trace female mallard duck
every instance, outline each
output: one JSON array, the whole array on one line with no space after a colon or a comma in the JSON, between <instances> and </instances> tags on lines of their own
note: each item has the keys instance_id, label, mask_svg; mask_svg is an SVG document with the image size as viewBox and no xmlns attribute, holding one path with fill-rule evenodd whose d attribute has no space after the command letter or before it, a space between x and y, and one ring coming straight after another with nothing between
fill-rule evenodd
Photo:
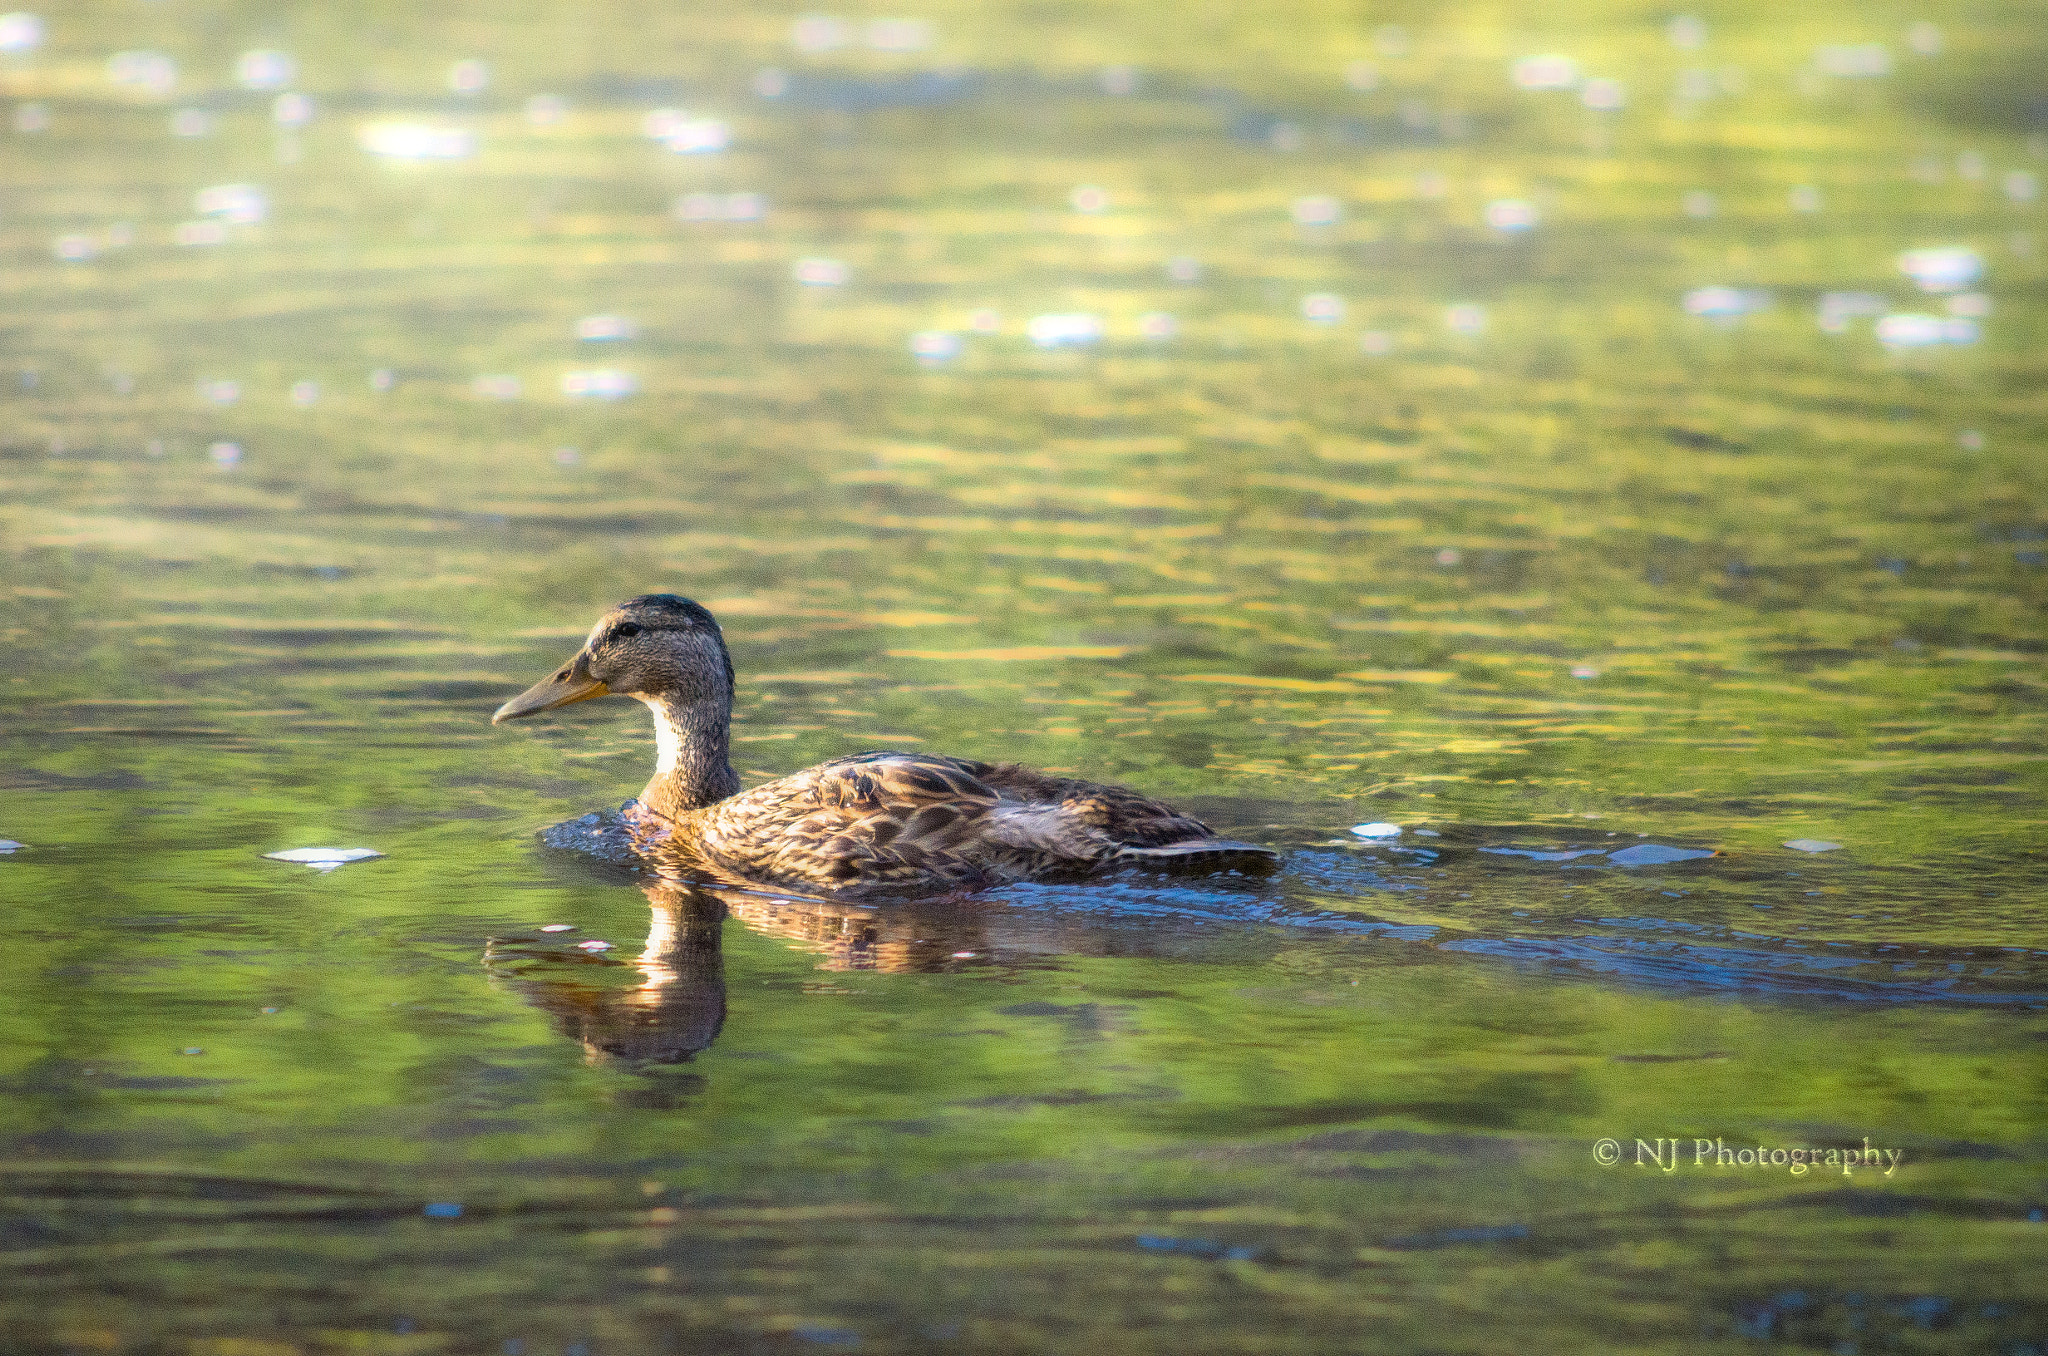
<instances>
[{"instance_id":1,"label":"female mallard duck","mask_svg":"<svg viewBox=\"0 0 2048 1356\"><path fill-rule=\"evenodd\" d=\"M789 889L843 892L962 888L1126 865L1267 865L1278 855L1266 848L1217 838L1203 823L1126 788L1058 777L1023 767L917 753L867 752L833 760L743 792L728 755L735 674L720 629L706 608L673 594L630 598L603 616L571 662L494 712L494 724L607 694L630 695L653 713L658 747L658 769L639 796L641 826L696 863L722 876Z\"/></svg>"}]
</instances>

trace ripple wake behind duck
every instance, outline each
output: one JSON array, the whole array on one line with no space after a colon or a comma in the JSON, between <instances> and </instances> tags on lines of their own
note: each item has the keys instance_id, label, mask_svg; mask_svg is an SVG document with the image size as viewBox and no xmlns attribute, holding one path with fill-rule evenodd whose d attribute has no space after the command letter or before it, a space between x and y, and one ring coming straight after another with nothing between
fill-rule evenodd
<instances>
[{"instance_id":1,"label":"ripple wake behind duck","mask_svg":"<svg viewBox=\"0 0 2048 1356\"><path fill-rule=\"evenodd\" d=\"M1272 849L1216 837L1202 822L1128 788L1059 777L1014 764L995 764L923 753L871 752L842 757L743 792L729 755L735 672L718 624L703 606L675 595L644 595L623 602L600 619L577 654L556 673L501 706L493 724L608 694L631 696L650 708L657 733L658 765L633 814L642 852L727 878L804 891L858 893L969 889L1023 880L1079 876L1122 867L1194 870L1269 869L1278 857Z\"/></svg>"}]
</instances>

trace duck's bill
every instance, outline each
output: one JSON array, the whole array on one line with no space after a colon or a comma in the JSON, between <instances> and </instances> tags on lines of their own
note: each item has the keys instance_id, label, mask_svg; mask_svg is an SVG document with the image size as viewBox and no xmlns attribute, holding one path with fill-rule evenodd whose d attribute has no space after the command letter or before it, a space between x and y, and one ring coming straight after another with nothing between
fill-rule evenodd
<instances>
[{"instance_id":1,"label":"duck's bill","mask_svg":"<svg viewBox=\"0 0 2048 1356\"><path fill-rule=\"evenodd\" d=\"M607 685L589 674L586 659L581 655L560 673L538 683L501 706L492 716L492 723L496 724L609 694Z\"/></svg>"}]
</instances>

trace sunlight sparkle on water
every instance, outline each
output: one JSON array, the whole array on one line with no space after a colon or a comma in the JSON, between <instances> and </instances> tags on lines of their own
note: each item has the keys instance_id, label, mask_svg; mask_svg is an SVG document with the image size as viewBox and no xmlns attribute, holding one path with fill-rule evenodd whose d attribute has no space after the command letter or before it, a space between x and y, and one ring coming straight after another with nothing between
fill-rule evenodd
<instances>
[{"instance_id":1,"label":"sunlight sparkle on water","mask_svg":"<svg viewBox=\"0 0 2048 1356\"><path fill-rule=\"evenodd\" d=\"M1538 224L1539 214L1534 205L1526 201L1517 199L1500 199L1488 203L1483 211L1487 226L1504 235L1517 234L1531 230Z\"/></svg>"},{"instance_id":2,"label":"sunlight sparkle on water","mask_svg":"<svg viewBox=\"0 0 2048 1356\"><path fill-rule=\"evenodd\" d=\"M228 223L245 225L261 223L267 215L267 201L260 187L245 183L232 183L204 188L198 191L194 200L194 211L198 216L215 218Z\"/></svg>"},{"instance_id":3,"label":"sunlight sparkle on water","mask_svg":"<svg viewBox=\"0 0 2048 1356\"><path fill-rule=\"evenodd\" d=\"M210 136L215 126L214 117L204 109L187 108L175 111L169 123L172 136L183 139L196 139Z\"/></svg>"},{"instance_id":4,"label":"sunlight sparkle on water","mask_svg":"<svg viewBox=\"0 0 2048 1356\"><path fill-rule=\"evenodd\" d=\"M798 259L793 265L792 274L795 281L802 285L816 287L837 287L846 285L850 281L851 271L847 264L840 260L813 256Z\"/></svg>"},{"instance_id":5,"label":"sunlight sparkle on water","mask_svg":"<svg viewBox=\"0 0 2048 1356\"><path fill-rule=\"evenodd\" d=\"M1958 290L1976 281L1984 272L1983 260L1975 251L1965 247L1937 247L1909 250L1898 256L1897 267L1925 291L1938 292Z\"/></svg>"},{"instance_id":6,"label":"sunlight sparkle on water","mask_svg":"<svg viewBox=\"0 0 2048 1356\"><path fill-rule=\"evenodd\" d=\"M1342 297L1333 293L1319 292L1306 295L1299 305L1304 318L1315 324L1329 325L1341 322L1346 312L1346 303Z\"/></svg>"},{"instance_id":7,"label":"sunlight sparkle on water","mask_svg":"<svg viewBox=\"0 0 2048 1356\"><path fill-rule=\"evenodd\" d=\"M719 153L727 149L731 140L730 126L725 122L714 118L687 118L678 123L670 133L661 139L670 151L680 155L698 155Z\"/></svg>"},{"instance_id":8,"label":"sunlight sparkle on water","mask_svg":"<svg viewBox=\"0 0 2048 1356\"><path fill-rule=\"evenodd\" d=\"M1704 20L1695 15L1681 14L1670 19L1665 30L1668 41L1674 46L1684 50L1693 50L1702 47L1707 40L1707 26Z\"/></svg>"},{"instance_id":9,"label":"sunlight sparkle on water","mask_svg":"<svg viewBox=\"0 0 2048 1356\"><path fill-rule=\"evenodd\" d=\"M1373 63L1364 61L1353 61L1344 68L1344 79L1347 87L1358 92L1371 92L1380 86L1380 74L1378 69Z\"/></svg>"},{"instance_id":10,"label":"sunlight sparkle on water","mask_svg":"<svg viewBox=\"0 0 2048 1356\"><path fill-rule=\"evenodd\" d=\"M14 110L13 125L16 132L22 134L35 134L48 130L50 119L48 106L40 101L29 101L18 104Z\"/></svg>"},{"instance_id":11,"label":"sunlight sparkle on water","mask_svg":"<svg viewBox=\"0 0 2048 1356\"><path fill-rule=\"evenodd\" d=\"M1339 221L1342 215L1342 206L1337 198L1327 195L1309 195L1295 199L1290 209L1293 220L1299 225L1305 227L1316 227L1332 225Z\"/></svg>"},{"instance_id":12,"label":"sunlight sparkle on water","mask_svg":"<svg viewBox=\"0 0 2048 1356\"><path fill-rule=\"evenodd\" d=\"M642 119L642 133L649 138L660 142L677 154L708 154L726 150L730 143L731 134L728 124L718 119L693 116L680 109L664 107L650 110Z\"/></svg>"},{"instance_id":13,"label":"sunlight sparkle on water","mask_svg":"<svg viewBox=\"0 0 2048 1356\"><path fill-rule=\"evenodd\" d=\"M241 389L238 382L226 379L210 379L201 381L198 385L197 390L200 399L209 404L222 407L233 405L239 400Z\"/></svg>"},{"instance_id":14,"label":"sunlight sparkle on water","mask_svg":"<svg viewBox=\"0 0 2048 1356\"><path fill-rule=\"evenodd\" d=\"M1445 325L1453 332L1470 336L1482 333L1486 327L1488 319L1485 307L1474 303L1461 303L1450 306L1445 313Z\"/></svg>"},{"instance_id":15,"label":"sunlight sparkle on water","mask_svg":"<svg viewBox=\"0 0 2048 1356\"><path fill-rule=\"evenodd\" d=\"M566 119L569 109L568 101L558 95L542 93L530 96L524 106L524 114L529 124L536 127L549 127L558 125Z\"/></svg>"},{"instance_id":16,"label":"sunlight sparkle on water","mask_svg":"<svg viewBox=\"0 0 2048 1356\"><path fill-rule=\"evenodd\" d=\"M1912 312L1887 315L1878 321L1875 330L1878 341L1893 350L1925 348L1946 345L1965 345L1975 343L1980 335L1979 326L1974 319L1940 316Z\"/></svg>"},{"instance_id":17,"label":"sunlight sparkle on water","mask_svg":"<svg viewBox=\"0 0 2048 1356\"><path fill-rule=\"evenodd\" d=\"M1799 185L1791 189L1788 194L1788 204L1793 211L1804 213L1816 213L1823 209L1822 194L1817 187L1810 185Z\"/></svg>"},{"instance_id":18,"label":"sunlight sparkle on water","mask_svg":"<svg viewBox=\"0 0 2048 1356\"><path fill-rule=\"evenodd\" d=\"M462 94L476 94L484 90L490 82L490 73L488 65L480 59L471 58L457 61L450 66L447 75L447 83L450 90Z\"/></svg>"},{"instance_id":19,"label":"sunlight sparkle on water","mask_svg":"<svg viewBox=\"0 0 2048 1356\"><path fill-rule=\"evenodd\" d=\"M82 233L72 233L58 236L53 243L53 253L59 260L75 263L92 261L99 253L98 243L91 235Z\"/></svg>"},{"instance_id":20,"label":"sunlight sparkle on water","mask_svg":"<svg viewBox=\"0 0 2048 1356\"><path fill-rule=\"evenodd\" d=\"M1519 59L1511 66L1511 77L1515 85L1526 90L1561 90L1575 87L1579 80L1577 64L1569 57L1553 54L1527 56Z\"/></svg>"},{"instance_id":21,"label":"sunlight sparkle on water","mask_svg":"<svg viewBox=\"0 0 2048 1356\"><path fill-rule=\"evenodd\" d=\"M216 469L223 471L233 470L240 463L243 453L239 444L229 441L216 441L209 446L208 454Z\"/></svg>"},{"instance_id":22,"label":"sunlight sparkle on water","mask_svg":"<svg viewBox=\"0 0 2048 1356\"><path fill-rule=\"evenodd\" d=\"M43 43L45 32L44 23L38 15L26 12L0 13L0 53L19 54L33 51Z\"/></svg>"},{"instance_id":23,"label":"sunlight sparkle on water","mask_svg":"<svg viewBox=\"0 0 2048 1356\"><path fill-rule=\"evenodd\" d=\"M320 388L316 382L309 380L300 380L292 384L289 393L289 397L294 405L304 409L310 407L319 401Z\"/></svg>"},{"instance_id":24,"label":"sunlight sparkle on water","mask_svg":"<svg viewBox=\"0 0 2048 1356\"><path fill-rule=\"evenodd\" d=\"M364 848L311 847L291 849L262 854L268 859L306 865L322 872L332 871L340 866L353 862L384 857L380 851Z\"/></svg>"},{"instance_id":25,"label":"sunlight sparkle on water","mask_svg":"<svg viewBox=\"0 0 2048 1356\"><path fill-rule=\"evenodd\" d=\"M1173 339L1178 333L1178 320L1169 313L1153 311L1141 314L1137 320L1138 332L1144 339L1155 341L1163 341Z\"/></svg>"},{"instance_id":26,"label":"sunlight sparkle on water","mask_svg":"<svg viewBox=\"0 0 2048 1356\"><path fill-rule=\"evenodd\" d=\"M851 27L845 20L832 16L812 14L799 17L792 25L791 36L792 45L800 52L810 55L817 55L847 47L853 41Z\"/></svg>"},{"instance_id":27,"label":"sunlight sparkle on water","mask_svg":"<svg viewBox=\"0 0 2048 1356\"><path fill-rule=\"evenodd\" d=\"M519 399L523 393L523 385L519 378L510 374L483 374L474 378L471 384L472 393L479 399L506 401Z\"/></svg>"},{"instance_id":28,"label":"sunlight sparkle on water","mask_svg":"<svg viewBox=\"0 0 2048 1356\"><path fill-rule=\"evenodd\" d=\"M1027 324L1027 335L1034 344L1042 348L1051 348L1088 345L1098 342L1106 332L1102 317L1091 313L1050 313L1034 316Z\"/></svg>"},{"instance_id":29,"label":"sunlight sparkle on water","mask_svg":"<svg viewBox=\"0 0 2048 1356\"><path fill-rule=\"evenodd\" d=\"M572 370L563 376L560 388L568 397L613 400L629 396L639 391L639 381L633 374L615 369Z\"/></svg>"},{"instance_id":30,"label":"sunlight sparkle on water","mask_svg":"<svg viewBox=\"0 0 2048 1356\"><path fill-rule=\"evenodd\" d=\"M1731 319L1766 309L1771 305L1771 296L1767 292L1741 289L1725 286L1710 286L1693 290L1684 296L1682 305L1689 314L1712 319Z\"/></svg>"},{"instance_id":31,"label":"sunlight sparkle on water","mask_svg":"<svg viewBox=\"0 0 2048 1356\"><path fill-rule=\"evenodd\" d=\"M962 352L963 342L958 333L938 330L924 330L912 334L909 341L909 350L921 364L936 366L955 359Z\"/></svg>"},{"instance_id":32,"label":"sunlight sparkle on water","mask_svg":"<svg viewBox=\"0 0 2048 1356\"><path fill-rule=\"evenodd\" d=\"M252 90L278 90L289 86L296 78L298 70L296 61L289 53L271 49L254 49L241 53L236 64L236 80L242 87Z\"/></svg>"},{"instance_id":33,"label":"sunlight sparkle on water","mask_svg":"<svg viewBox=\"0 0 2048 1356\"><path fill-rule=\"evenodd\" d=\"M277 126L292 128L304 126L313 119L314 105L310 97L301 93L289 92L277 95L272 105L272 120Z\"/></svg>"},{"instance_id":34,"label":"sunlight sparkle on water","mask_svg":"<svg viewBox=\"0 0 2048 1356\"><path fill-rule=\"evenodd\" d=\"M638 335L638 325L628 317L609 313L602 313L584 317L578 320L575 328L577 339L589 342L602 342L630 340Z\"/></svg>"},{"instance_id":35,"label":"sunlight sparkle on water","mask_svg":"<svg viewBox=\"0 0 2048 1356\"><path fill-rule=\"evenodd\" d=\"M1109 210L1110 198L1106 190L1094 185L1082 185L1074 188L1070 194L1070 203L1075 211L1085 214L1099 214Z\"/></svg>"},{"instance_id":36,"label":"sunlight sparkle on water","mask_svg":"<svg viewBox=\"0 0 2048 1356\"><path fill-rule=\"evenodd\" d=\"M368 124L358 131L358 143L366 153L393 159L426 160L453 160L465 158L475 152L477 143L476 135L467 129L411 123L387 123Z\"/></svg>"},{"instance_id":37,"label":"sunlight sparkle on water","mask_svg":"<svg viewBox=\"0 0 2048 1356\"><path fill-rule=\"evenodd\" d=\"M1618 80L1603 77L1586 80L1581 90L1581 101L1586 108L1597 111L1618 111L1626 105L1626 87Z\"/></svg>"},{"instance_id":38,"label":"sunlight sparkle on water","mask_svg":"<svg viewBox=\"0 0 2048 1356\"><path fill-rule=\"evenodd\" d=\"M169 93L177 83L176 63L168 56L158 52L143 50L118 51L108 58L105 69L108 80L117 86L154 96L161 96Z\"/></svg>"},{"instance_id":39,"label":"sunlight sparkle on water","mask_svg":"<svg viewBox=\"0 0 2048 1356\"><path fill-rule=\"evenodd\" d=\"M1190 284L1199 281L1202 271L1200 262L1192 256L1181 255L1170 258L1166 263L1165 270L1168 278L1177 283Z\"/></svg>"}]
</instances>

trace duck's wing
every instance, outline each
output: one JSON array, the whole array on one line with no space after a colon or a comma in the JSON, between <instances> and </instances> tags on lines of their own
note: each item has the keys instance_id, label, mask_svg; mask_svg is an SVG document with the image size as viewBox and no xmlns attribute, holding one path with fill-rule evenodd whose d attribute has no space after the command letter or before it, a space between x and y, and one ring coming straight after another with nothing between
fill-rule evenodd
<instances>
[{"instance_id":1,"label":"duck's wing","mask_svg":"<svg viewBox=\"0 0 2048 1356\"><path fill-rule=\"evenodd\" d=\"M1001 802L1000 794L975 775L988 765L931 755L872 752L834 760L763 785L708 808L698 826L697 847L716 867L745 876L840 889L851 886L981 884L990 878L976 847L989 841L989 821Z\"/></svg>"},{"instance_id":2,"label":"duck's wing","mask_svg":"<svg viewBox=\"0 0 2048 1356\"><path fill-rule=\"evenodd\" d=\"M998 811L999 832L1018 846L1052 853L1068 860L1093 861L1117 860L1152 869L1216 869L1224 865L1260 870L1278 859L1278 852L1259 845L1218 838L1205 823L1125 786L1057 777L1022 765L1008 764L982 768L979 778L1001 794L1006 808Z\"/></svg>"},{"instance_id":3,"label":"duck's wing","mask_svg":"<svg viewBox=\"0 0 2048 1356\"><path fill-rule=\"evenodd\" d=\"M1056 808L1063 819L1077 826L1083 826L1120 848L1152 848L1214 837L1208 825L1161 802L1123 786L1060 777L1015 763L983 767L980 778L1006 800L1032 806Z\"/></svg>"}]
</instances>

